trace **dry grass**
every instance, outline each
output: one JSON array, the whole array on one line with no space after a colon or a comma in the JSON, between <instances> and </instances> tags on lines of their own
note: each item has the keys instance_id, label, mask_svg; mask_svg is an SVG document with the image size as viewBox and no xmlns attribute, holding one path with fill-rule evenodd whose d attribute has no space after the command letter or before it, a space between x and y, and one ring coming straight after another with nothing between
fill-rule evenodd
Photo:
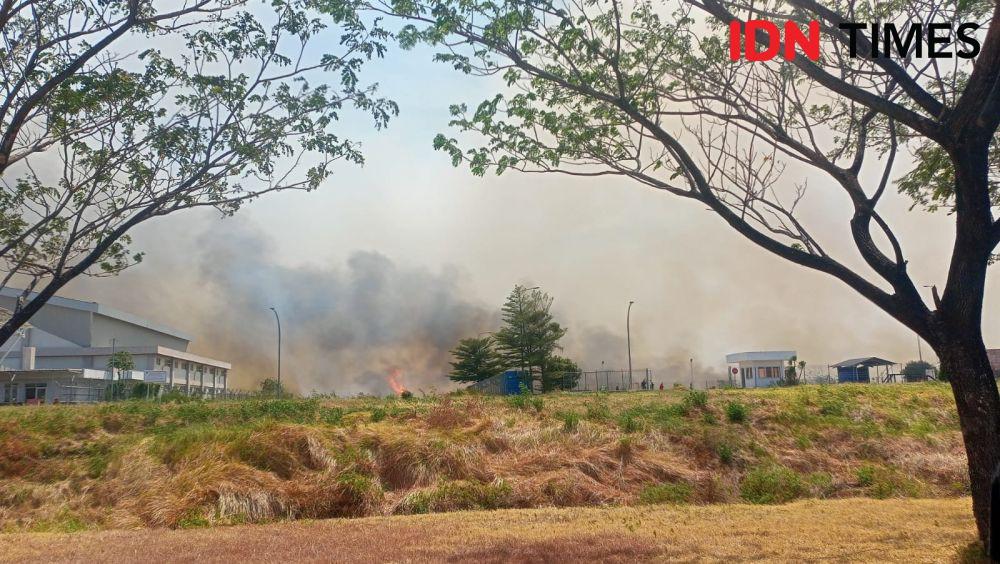
<instances>
[{"instance_id":1,"label":"dry grass","mask_svg":"<svg viewBox=\"0 0 1000 564\"><path fill-rule=\"evenodd\" d=\"M407 561L529 562L582 561L619 562L648 561L701 561L720 562L758 560L785 562L833 561L846 562L954 562L966 554L975 537L968 498L937 500L809 500L781 506L726 505L512 510L272 524L183 531L149 530L88 532L73 535L45 533L0 535L0 561L22 562L47 561L147 562L151 557L163 562Z\"/></svg>"},{"instance_id":2,"label":"dry grass","mask_svg":"<svg viewBox=\"0 0 1000 564\"><path fill-rule=\"evenodd\" d=\"M802 497L953 497L967 495L968 481L960 436L948 388L935 384L879 387L848 386L766 390L716 390L709 393L707 405L697 404L683 391L618 394L552 394L532 403L465 395L404 400L376 398L168 404L134 403L83 407L51 406L0 409L0 490L0 531L77 531L82 529L152 527L186 528L309 518L354 517L476 509L630 505L663 497L675 503L701 504L792 499ZM736 402L750 411L747 422L728 422L725 409Z\"/></svg>"}]
</instances>

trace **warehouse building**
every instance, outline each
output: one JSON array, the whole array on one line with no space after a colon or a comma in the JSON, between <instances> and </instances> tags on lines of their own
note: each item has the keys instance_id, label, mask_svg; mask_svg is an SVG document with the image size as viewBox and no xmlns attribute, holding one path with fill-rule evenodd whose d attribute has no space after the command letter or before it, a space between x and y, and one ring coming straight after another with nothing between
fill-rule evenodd
<instances>
[{"instance_id":1,"label":"warehouse building","mask_svg":"<svg viewBox=\"0 0 1000 564\"><path fill-rule=\"evenodd\" d=\"M135 369L114 376L128 380L157 383L164 389L174 389L193 395L213 396L227 389L231 363L186 352L192 338L179 331L97 303L54 296L19 332L0 347L0 403L44 403L94 401L104 397L103 391L112 379L108 364L113 354L122 351L130 353ZM21 290L5 288L0 291L0 317L5 318L16 308Z\"/></svg>"}]
</instances>

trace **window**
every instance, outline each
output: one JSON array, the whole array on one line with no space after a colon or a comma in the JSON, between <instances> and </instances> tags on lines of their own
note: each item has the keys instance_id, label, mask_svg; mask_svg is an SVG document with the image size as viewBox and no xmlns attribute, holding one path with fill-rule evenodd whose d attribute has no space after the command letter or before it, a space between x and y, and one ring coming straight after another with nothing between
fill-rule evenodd
<instances>
[{"instance_id":1,"label":"window","mask_svg":"<svg viewBox=\"0 0 1000 564\"><path fill-rule=\"evenodd\" d=\"M0 403L14 403L16 400L16 384L10 383L6 383L4 384L0 384Z\"/></svg>"},{"instance_id":2,"label":"window","mask_svg":"<svg viewBox=\"0 0 1000 564\"><path fill-rule=\"evenodd\" d=\"M162 358L161 357L157 357L156 360L156 366L161 366L162 362Z\"/></svg>"},{"instance_id":3,"label":"window","mask_svg":"<svg viewBox=\"0 0 1000 564\"><path fill-rule=\"evenodd\" d=\"M39 402L44 402L46 394L46 384L25 384L25 397L26 403L36 399Z\"/></svg>"},{"instance_id":4,"label":"window","mask_svg":"<svg viewBox=\"0 0 1000 564\"><path fill-rule=\"evenodd\" d=\"M767 366L758 368L758 378L776 379L781 377L781 367L773 366Z\"/></svg>"}]
</instances>

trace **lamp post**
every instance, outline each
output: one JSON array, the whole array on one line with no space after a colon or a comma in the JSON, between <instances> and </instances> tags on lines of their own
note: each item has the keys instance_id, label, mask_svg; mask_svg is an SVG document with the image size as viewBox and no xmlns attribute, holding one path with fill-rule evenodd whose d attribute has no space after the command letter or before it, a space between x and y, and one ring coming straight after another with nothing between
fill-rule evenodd
<instances>
[{"instance_id":1,"label":"lamp post","mask_svg":"<svg viewBox=\"0 0 1000 564\"><path fill-rule=\"evenodd\" d=\"M631 386L632 370L631 354L630 337L630 310L635 301L629 301L627 311L627 345L628 359L629 381L629 386Z\"/></svg>"},{"instance_id":2,"label":"lamp post","mask_svg":"<svg viewBox=\"0 0 1000 564\"><path fill-rule=\"evenodd\" d=\"M281 328L280 319L276 308L270 307L269 309L273 312L276 320L278 333L277 348L277 397L281 397Z\"/></svg>"}]
</instances>

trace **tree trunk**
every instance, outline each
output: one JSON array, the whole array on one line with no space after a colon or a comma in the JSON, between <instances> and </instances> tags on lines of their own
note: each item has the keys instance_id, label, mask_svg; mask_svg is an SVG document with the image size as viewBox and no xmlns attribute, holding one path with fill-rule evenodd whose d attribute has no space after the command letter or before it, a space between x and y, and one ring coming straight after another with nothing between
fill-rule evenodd
<instances>
[{"instance_id":1,"label":"tree trunk","mask_svg":"<svg viewBox=\"0 0 1000 564\"><path fill-rule=\"evenodd\" d=\"M967 455L973 502L973 510L980 538L986 545L989 540L991 482L1000 461L1000 396L982 339L970 337L965 339L948 340L935 348L941 363L941 372L949 378L955 399Z\"/></svg>"}]
</instances>

